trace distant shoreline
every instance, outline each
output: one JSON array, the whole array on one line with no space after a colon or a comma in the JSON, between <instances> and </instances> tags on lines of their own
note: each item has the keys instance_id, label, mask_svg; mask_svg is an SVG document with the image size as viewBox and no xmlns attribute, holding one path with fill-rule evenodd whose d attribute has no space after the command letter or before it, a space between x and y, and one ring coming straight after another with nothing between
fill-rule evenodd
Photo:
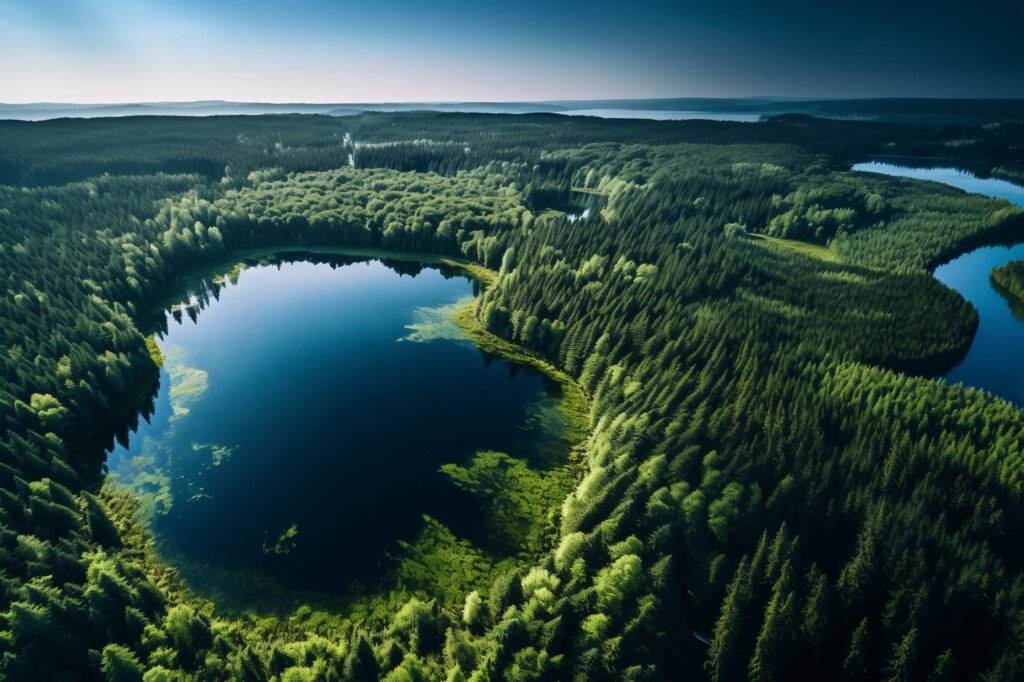
<instances>
[{"instance_id":1,"label":"distant shoreline","mask_svg":"<svg viewBox=\"0 0 1024 682\"><path fill-rule=\"evenodd\" d=\"M415 111L458 113L528 114L543 113L584 114L613 118L741 120L752 121L764 116L802 114L828 118L871 118L881 120L920 120L939 121L1019 119L1024 117L1024 99L863 98L859 99L766 97L720 98L668 98L479 102L464 101L348 103L306 103L236 102L213 100L170 102L78 103L39 102L31 103L0 103L0 120L41 121L62 118L92 118L138 116L207 116L230 115L307 114L340 116L369 112L393 113Z\"/></svg>"}]
</instances>

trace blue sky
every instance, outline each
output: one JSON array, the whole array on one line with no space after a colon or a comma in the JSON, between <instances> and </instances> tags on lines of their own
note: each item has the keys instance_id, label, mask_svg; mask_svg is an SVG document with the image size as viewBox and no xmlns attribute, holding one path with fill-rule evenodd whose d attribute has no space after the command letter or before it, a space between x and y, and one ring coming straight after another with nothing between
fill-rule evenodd
<instances>
[{"instance_id":1,"label":"blue sky","mask_svg":"<svg viewBox=\"0 0 1024 682\"><path fill-rule=\"evenodd\" d=\"M209 99L326 102L580 99L584 98L775 95L806 96L1024 96L1024 52L1018 45L1024 30L1024 2L953 3L944 1L728 0L697 2L689 0L468 2L456 0L380 0L370 3L322 0L4 0L0 5L0 101L110 102Z\"/></svg>"}]
</instances>

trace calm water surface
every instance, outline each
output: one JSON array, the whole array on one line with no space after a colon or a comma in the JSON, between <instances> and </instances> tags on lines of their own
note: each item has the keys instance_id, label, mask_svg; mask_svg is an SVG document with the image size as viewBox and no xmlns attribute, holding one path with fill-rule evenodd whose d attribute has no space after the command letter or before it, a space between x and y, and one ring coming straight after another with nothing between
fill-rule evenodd
<instances>
[{"instance_id":1,"label":"calm water surface","mask_svg":"<svg viewBox=\"0 0 1024 682\"><path fill-rule=\"evenodd\" d=\"M1024 313L994 289L989 278L991 270L1013 260L1024 260L1024 243L1012 247L992 246L975 249L935 269L935 277L964 296L979 312L979 328L967 356L944 377L951 383L962 383L988 390L1024 407L1024 322ZM886 163L870 162L853 165L853 170L874 172L939 182L970 192L1008 200L1019 206L1024 206L1024 188L1004 180L979 178L970 173L952 168L912 168Z\"/></svg>"},{"instance_id":2,"label":"calm water surface","mask_svg":"<svg viewBox=\"0 0 1024 682\"><path fill-rule=\"evenodd\" d=\"M652 110L609 108L600 108L596 109L579 109L562 111L557 113L572 116L591 116L609 119L642 119L664 121L691 120L707 120L731 122L757 122L761 120L761 114L755 113L715 112L672 110Z\"/></svg>"},{"instance_id":3,"label":"calm water surface","mask_svg":"<svg viewBox=\"0 0 1024 682\"><path fill-rule=\"evenodd\" d=\"M160 552L200 593L238 603L255 603L272 591L305 590L340 594L352 580L372 581L397 539L413 539L427 513L470 535L477 503L454 487L437 468L445 462L464 463L476 450L491 449L522 457L560 444L555 405L541 377L485 356L445 319L452 306L474 294L470 280L431 268L403 275L377 261L346 264L299 262L258 266L242 271L235 285L226 285L192 321L186 311L180 324L168 313L169 331L159 345L166 359L152 418L109 456L111 477L141 493Z\"/></svg>"}]
</instances>

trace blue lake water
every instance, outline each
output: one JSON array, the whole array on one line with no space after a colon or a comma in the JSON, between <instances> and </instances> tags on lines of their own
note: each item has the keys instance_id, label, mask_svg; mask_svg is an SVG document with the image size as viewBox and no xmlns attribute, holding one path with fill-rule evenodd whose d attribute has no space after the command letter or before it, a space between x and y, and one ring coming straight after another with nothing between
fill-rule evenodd
<instances>
[{"instance_id":1,"label":"blue lake water","mask_svg":"<svg viewBox=\"0 0 1024 682\"><path fill-rule=\"evenodd\" d=\"M731 122L757 122L761 120L761 113L719 112L670 110L657 110L610 108L597 108L595 109L577 109L558 112L565 115L576 116L591 116L610 119L643 119L663 121L694 120L707 120Z\"/></svg>"},{"instance_id":2,"label":"blue lake water","mask_svg":"<svg viewBox=\"0 0 1024 682\"><path fill-rule=\"evenodd\" d=\"M1013 246L989 246L975 249L937 268L934 273L935 277L964 296L979 311L979 326L968 355L945 376L946 381L983 388L1024 407L1024 321L1023 313L994 288L989 277L991 270L1010 261L1024 259L1024 243ZM879 173L939 182L970 192L1007 200L1019 206L1024 206L1024 187L1003 180L979 177L956 168L935 168L907 167L888 163L870 162L853 165L853 170Z\"/></svg>"},{"instance_id":3,"label":"blue lake water","mask_svg":"<svg viewBox=\"0 0 1024 682\"><path fill-rule=\"evenodd\" d=\"M483 354L445 318L452 306L473 296L473 284L463 277L429 267L398 265L405 275L378 261L330 263L299 261L245 268L233 284L224 283L200 312L198 304L166 315L170 331L158 343L166 359L152 417L107 460L112 479L139 492L160 552L199 593L239 604L257 603L270 592L306 591L339 594L354 580L369 582L379 576L398 539L413 539L427 514L472 537L478 503L457 489L437 468L447 462L462 463L480 449L498 450L523 458L560 447L560 433L553 399L542 377Z\"/></svg>"}]
</instances>

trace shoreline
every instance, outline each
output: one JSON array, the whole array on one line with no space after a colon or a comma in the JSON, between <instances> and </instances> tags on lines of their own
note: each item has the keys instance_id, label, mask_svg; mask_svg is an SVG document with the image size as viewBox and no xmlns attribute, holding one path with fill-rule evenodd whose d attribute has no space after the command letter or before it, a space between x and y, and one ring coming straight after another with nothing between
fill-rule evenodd
<instances>
[{"instance_id":1,"label":"shoreline","mask_svg":"<svg viewBox=\"0 0 1024 682\"><path fill-rule=\"evenodd\" d=\"M435 254L411 252L392 252L381 249L337 247L264 247L233 252L215 260L185 268L170 282L168 288L178 294L159 297L159 302L146 306L135 320L145 337L147 349L155 367L161 367L163 359L151 330L156 317L180 302L181 292L188 291L188 283L210 278L229 277L248 262L307 255L336 255L384 261L403 261L451 268L485 288L497 283L498 273L471 261ZM584 454L590 434L590 402L581 387L569 375L525 348L491 333L475 318L480 296L473 296L449 318L481 352L495 355L506 362L536 371L542 375L565 423L564 439L565 447L564 457L554 468L565 468L575 483L584 474ZM131 491L104 479L102 486L106 499L114 503L106 507L124 535L133 538L132 550L153 578L177 598L178 603L185 603L220 619L272 618L286 624L294 614L288 608L272 607L269 611L223 607L214 599L200 595L189 587L179 569L161 556L147 523L139 514L138 497ZM336 596L306 593L294 595L296 603L308 603L316 610L347 621L359 610L360 599L347 594ZM313 594L327 598L309 601Z\"/></svg>"}]
</instances>

